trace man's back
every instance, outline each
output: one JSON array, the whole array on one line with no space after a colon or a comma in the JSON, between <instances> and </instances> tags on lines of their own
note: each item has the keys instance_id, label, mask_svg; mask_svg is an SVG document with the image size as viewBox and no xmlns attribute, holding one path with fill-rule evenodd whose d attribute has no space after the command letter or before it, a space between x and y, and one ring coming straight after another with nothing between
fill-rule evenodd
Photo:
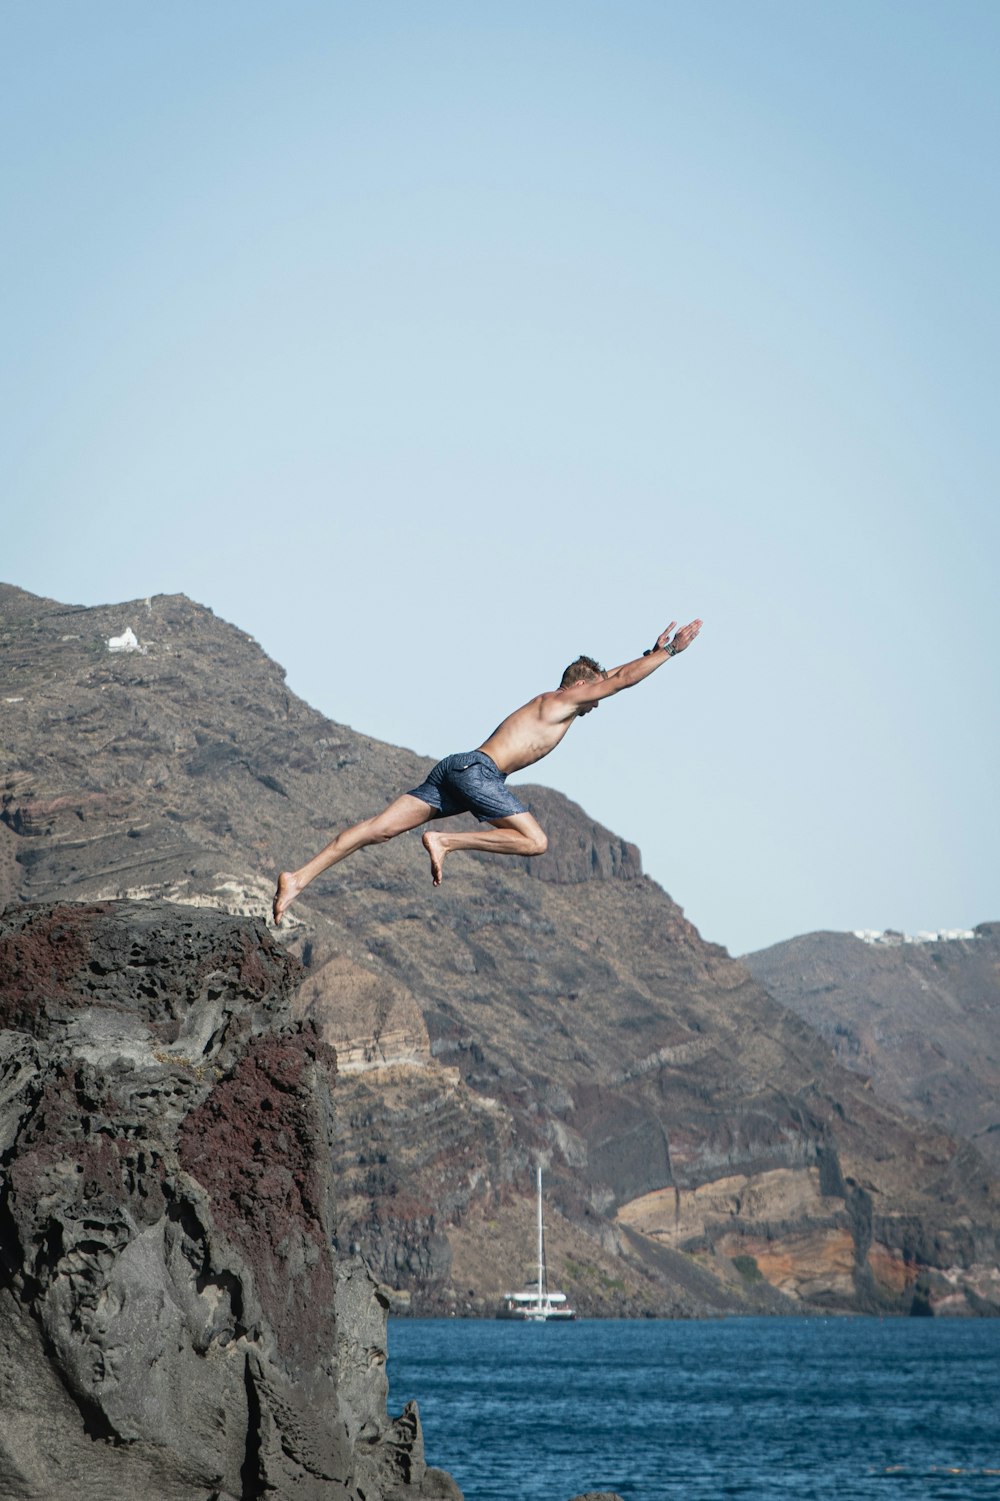
<instances>
[{"instance_id":1,"label":"man's back","mask_svg":"<svg viewBox=\"0 0 1000 1501\"><path fill-rule=\"evenodd\" d=\"M583 711L575 704L566 704L562 689L540 694L505 718L479 749L491 758L503 774L508 775L535 763L551 752L564 736L575 718Z\"/></svg>"}]
</instances>

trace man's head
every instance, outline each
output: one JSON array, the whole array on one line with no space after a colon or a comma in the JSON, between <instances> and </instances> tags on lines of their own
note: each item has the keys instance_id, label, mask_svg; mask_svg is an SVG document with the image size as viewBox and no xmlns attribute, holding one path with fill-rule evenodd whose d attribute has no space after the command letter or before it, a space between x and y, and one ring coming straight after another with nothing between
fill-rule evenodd
<instances>
[{"instance_id":1,"label":"man's head","mask_svg":"<svg viewBox=\"0 0 1000 1501\"><path fill-rule=\"evenodd\" d=\"M592 657L582 655L564 669L560 685L560 690L575 686L579 683L595 682L605 678L606 674L603 668Z\"/></svg>"}]
</instances>

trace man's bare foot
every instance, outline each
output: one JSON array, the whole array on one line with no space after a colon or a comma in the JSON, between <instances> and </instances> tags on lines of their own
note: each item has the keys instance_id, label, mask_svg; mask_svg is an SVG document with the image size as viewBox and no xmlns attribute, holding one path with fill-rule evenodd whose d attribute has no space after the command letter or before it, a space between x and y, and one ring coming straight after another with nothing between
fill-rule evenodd
<instances>
[{"instance_id":1,"label":"man's bare foot","mask_svg":"<svg viewBox=\"0 0 1000 1501\"><path fill-rule=\"evenodd\" d=\"M299 893L301 888L295 880L294 874L289 872L282 872L279 876L277 887L272 905L273 918L276 925L280 924L284 912Z\"/></svg>"},{"instance_id":2,"label":"man's bare foot","mask_svg":"<svg viewBox=\"0 0 1000 1501\"><path fill-rule=\"evenodd\" d=\"M433 886L439 886L442 881L442 868L445 851L442 847L443 841L443 835L427 831L422 837L422 842L430 857L433 881Z\"/></svg>"}]
</instances>

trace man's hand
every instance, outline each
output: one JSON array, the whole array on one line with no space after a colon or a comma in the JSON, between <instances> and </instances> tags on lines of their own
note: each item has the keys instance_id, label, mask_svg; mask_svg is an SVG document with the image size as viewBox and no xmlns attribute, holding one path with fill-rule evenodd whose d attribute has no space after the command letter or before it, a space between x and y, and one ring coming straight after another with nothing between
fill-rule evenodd
<instances>
[{"instance_id":1,"label":"man's hand","mask_svg":"<svg viewBox=\"0 0 1000 1501\"><path fill-rule=\"evenodd\" d=\"M699 633L703 622L700 618L676 631L676 635L670 641L671 633L675 630L676 624L675 620L661 633L656 642L656 648L665 649L668 645L672 645L674 652L680 652L687 648Z\"/></svg>"},{"instance_id":2,"label":"man's hand","mask_svg":"<svg viewBox=\"0 0 1000 1501\"><path fill-rule=\"evenodd\" d=\"M585 703L594 706L597 701L637 684L659 668L674 654L686 649L699 633L703 622L697 619L676 632L670 641L677 622L672 622L659 636L653 646L636 659L604 673L603 680L581 682L548 696L563 705L577 705ZM667 651L666 658L655 655L658 651Z\"/></svg>"}]
</instances>

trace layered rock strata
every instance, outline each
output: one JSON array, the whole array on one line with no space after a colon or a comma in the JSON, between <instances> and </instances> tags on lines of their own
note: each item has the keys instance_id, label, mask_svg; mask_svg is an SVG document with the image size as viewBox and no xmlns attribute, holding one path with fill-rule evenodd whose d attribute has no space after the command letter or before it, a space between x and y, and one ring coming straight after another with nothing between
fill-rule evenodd
<instances>
[{"instance_id":1,"label":"layered rock strata","mask_svg":"<svg viewBox=\"0 0 1000 1501\"><path fill-rule=\"evenodd\" d=\"M296 902L279 937L306 972L293 1007L338 1049L338 1220L344 1245L358 1245L418 1312L485 1312L530 1260L534 1164L543 1165L557 1279L582 1313L622 1315L817 1308L964 1311L995 1310L1000 1208L996 1171L949 1130L910 1119L835 1060L827 1042L718 947L705 942L670 896L642 874L638 850L550 788L518 785L549 834L549 853L536 861L452 855L440 889L433 889L419 838L398 839L333 868ZM0 901L162 898L260 916L266 911L277 870L298 864L338 827L372 813L425 774L428 760L325 718L288 691L281 671L247 635L179 595L92 609L67 607L0 585L0 734ZM111 651L130 629L137 647Z\"/></svg>"},{"instance_id":2,"label":"layered rock strata","mask_svg":"<svg viewBox=\"0 0 1000 1501\"><path fill-rule=\"evenodd\" d=\"M247 1501L260 1497L361 1501L460 1496L454 1481L425 1465L418 1412L412 1404L395 1421L386 1414L386 1299L364 1265L335 1251L337 1179L334 1170L336 1057L311 1022L293 1020L288 1000L301 971L258 922L152 902L30 906L9 910L0 924L0 1493L28 1501L135 1501Z\"/></svg>"}]
</instances>

